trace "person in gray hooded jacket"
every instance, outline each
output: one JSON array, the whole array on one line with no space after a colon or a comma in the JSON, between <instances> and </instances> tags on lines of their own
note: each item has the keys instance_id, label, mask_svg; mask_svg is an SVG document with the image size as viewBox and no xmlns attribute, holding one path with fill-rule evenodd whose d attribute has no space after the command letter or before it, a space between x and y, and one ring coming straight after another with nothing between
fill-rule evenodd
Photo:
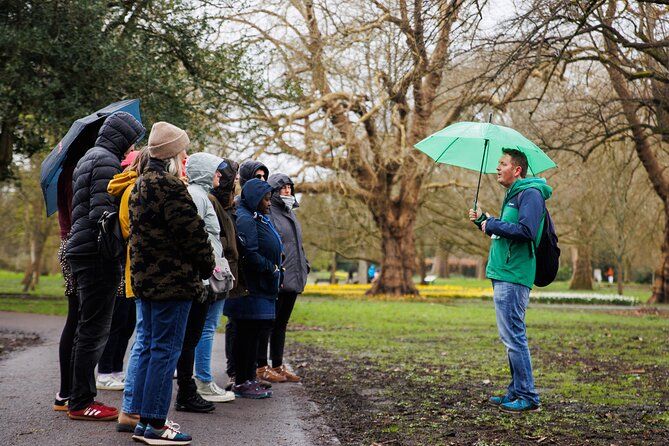
<instances>
[{"instance_id":1,"label":"person in gray hooded jacket","mask_svg":"<svg viewBox=\"0 0 669 446\"><path fill-rule=\"evenodd\" d=\"M210 300L208 296L194 296L194 300L189 313L181 354L177 364L177 377L178 389L175 408L179 411L198 412L210 412L215 408L212 402L204 400L198 392L198 388L193 378L195 350L201 336L210 306ZM185 172L189 183L188 191L197 208L198 214L204 221L209 241L212 247L216 258L223 258L223 252L220 236L220 226L213 206L208 197L212 189L218 186L220 178L219 166L223 163L223 159L208 153L194 153L186 161ZM234 399L234 395L221 395L228 399Z\"/></svg>"},{"instance_id":2,"label":"person in gray hooded jacket","mask_svg":"<svg viewBox=\"0 0 669 446\"><path fill-rule=\"evenodd\" d=\"M276 307L276 318L271 331L261 341L258 353L258 374L262 379L265 374L269 378L270 371L280 375L288 382L297 382L301 379L292 372L288 371L283 363L284 344L287 325L295 303L297 295L303 292L310 269L303 247L301 226L293 210L299 206L294 195L294 183L286 174L276 173L269 176L268 183L273 189L271 200L270 218L280 235L283 242L285 258L282 265L285 271L282 287L279 292ZM269 341L272 366L271 370L268 364L267 347Z\"/></svg>"}]
</instances>

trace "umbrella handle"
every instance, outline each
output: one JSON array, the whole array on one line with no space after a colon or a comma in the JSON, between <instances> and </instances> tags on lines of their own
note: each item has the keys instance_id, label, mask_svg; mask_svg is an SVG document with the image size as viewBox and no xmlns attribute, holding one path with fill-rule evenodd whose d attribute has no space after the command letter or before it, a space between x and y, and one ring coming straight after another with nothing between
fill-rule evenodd
<instances>
[{"instance_id":1,"label":"umbrella handle","mask_svg":"<svg viewBox=\"0 0 669 446\"><path fill-rule=\"evenodd\" d=\"M481 180L484 166L487 154L489 144L489 140L485 138L485 143L484 148L481 165L479 173L478 181L477 186L473 209L475 213L477 209L478 198Z\"/></svg>"}]
</instances>

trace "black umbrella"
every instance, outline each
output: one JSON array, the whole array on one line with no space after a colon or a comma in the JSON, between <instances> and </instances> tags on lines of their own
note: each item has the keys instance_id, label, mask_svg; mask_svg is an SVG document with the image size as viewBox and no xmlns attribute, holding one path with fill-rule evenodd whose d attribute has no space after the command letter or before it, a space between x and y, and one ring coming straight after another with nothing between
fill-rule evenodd
<instances>
[{"instance_id":1,"label":"black umbrella","mask_svg":"<svg viewBox=\"0 0 669 446\"><path fill-rule=\"evenodd\" d=\"M45 159L41 166L40 182L46 205L47 216L51 215L57 211L57 192L58 179L65 165L75 164L94 144L100 128L106 117L115 112L122 111L128 112L141 122L139 107L140 103L139 99L131 99L113 103L88 116L75 121L65 136L56 146Z\"/></svg>"}]
</instances>

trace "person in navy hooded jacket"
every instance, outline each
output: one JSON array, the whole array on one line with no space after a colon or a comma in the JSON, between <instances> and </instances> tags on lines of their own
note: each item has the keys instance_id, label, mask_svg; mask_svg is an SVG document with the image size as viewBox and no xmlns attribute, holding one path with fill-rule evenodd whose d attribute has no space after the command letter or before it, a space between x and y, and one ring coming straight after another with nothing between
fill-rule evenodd
<instances>
[{"instance_id":1,"label":"person in navy hooded jacket","mask_svg":"<svg viewBox=\"0 0 669 446\"><path fill-rule=\"evenodd\" d=\"M237 397L250 398L268 398L271 394L256 378L256 356L261 332L271 326L275 318L275 307L282 276L281 266L283 246L279 235L268 217L270 207L271 187L268 183L254 178L244 184L237 213L236 224L240 249L239 274L244 279L239 281L245 284L245 288L239 297L225 299L224 314L235 321L237 332L232 345L232 351L235 361L235 384L232 389Z\"/></svg>"}]
</instances>

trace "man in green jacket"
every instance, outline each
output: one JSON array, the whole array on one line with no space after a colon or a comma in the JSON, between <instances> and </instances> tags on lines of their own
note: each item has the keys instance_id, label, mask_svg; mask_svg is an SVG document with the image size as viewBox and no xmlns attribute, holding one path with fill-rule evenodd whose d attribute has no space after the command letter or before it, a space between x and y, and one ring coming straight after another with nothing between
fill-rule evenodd
<instances>
[{"instance_id":1,"label":"man in green jacket","mask_svg":"<svg viewBox=\"0 0 669 446\"><path fill-rule=\"evenodd\" d=\"M530 354L526 337L525 314L529 299L530 290L534 282L536 265L534 253L540 239L545 215L545 200L551 196L552 189L543 178L525 178L528 167L527 158L522 152L514 149L503 149L503 155L499 161L497 169L497 180L507 191L503 201L500 219L470 208L469 218L492 239L486 274L492 281L497 323L500 337L506 348L511 374L511 382L505 395L491 397L489 402L505 411L512 412L534 411L539 409L539 396L535 390Z\"/></svg>"}]
</instances>

